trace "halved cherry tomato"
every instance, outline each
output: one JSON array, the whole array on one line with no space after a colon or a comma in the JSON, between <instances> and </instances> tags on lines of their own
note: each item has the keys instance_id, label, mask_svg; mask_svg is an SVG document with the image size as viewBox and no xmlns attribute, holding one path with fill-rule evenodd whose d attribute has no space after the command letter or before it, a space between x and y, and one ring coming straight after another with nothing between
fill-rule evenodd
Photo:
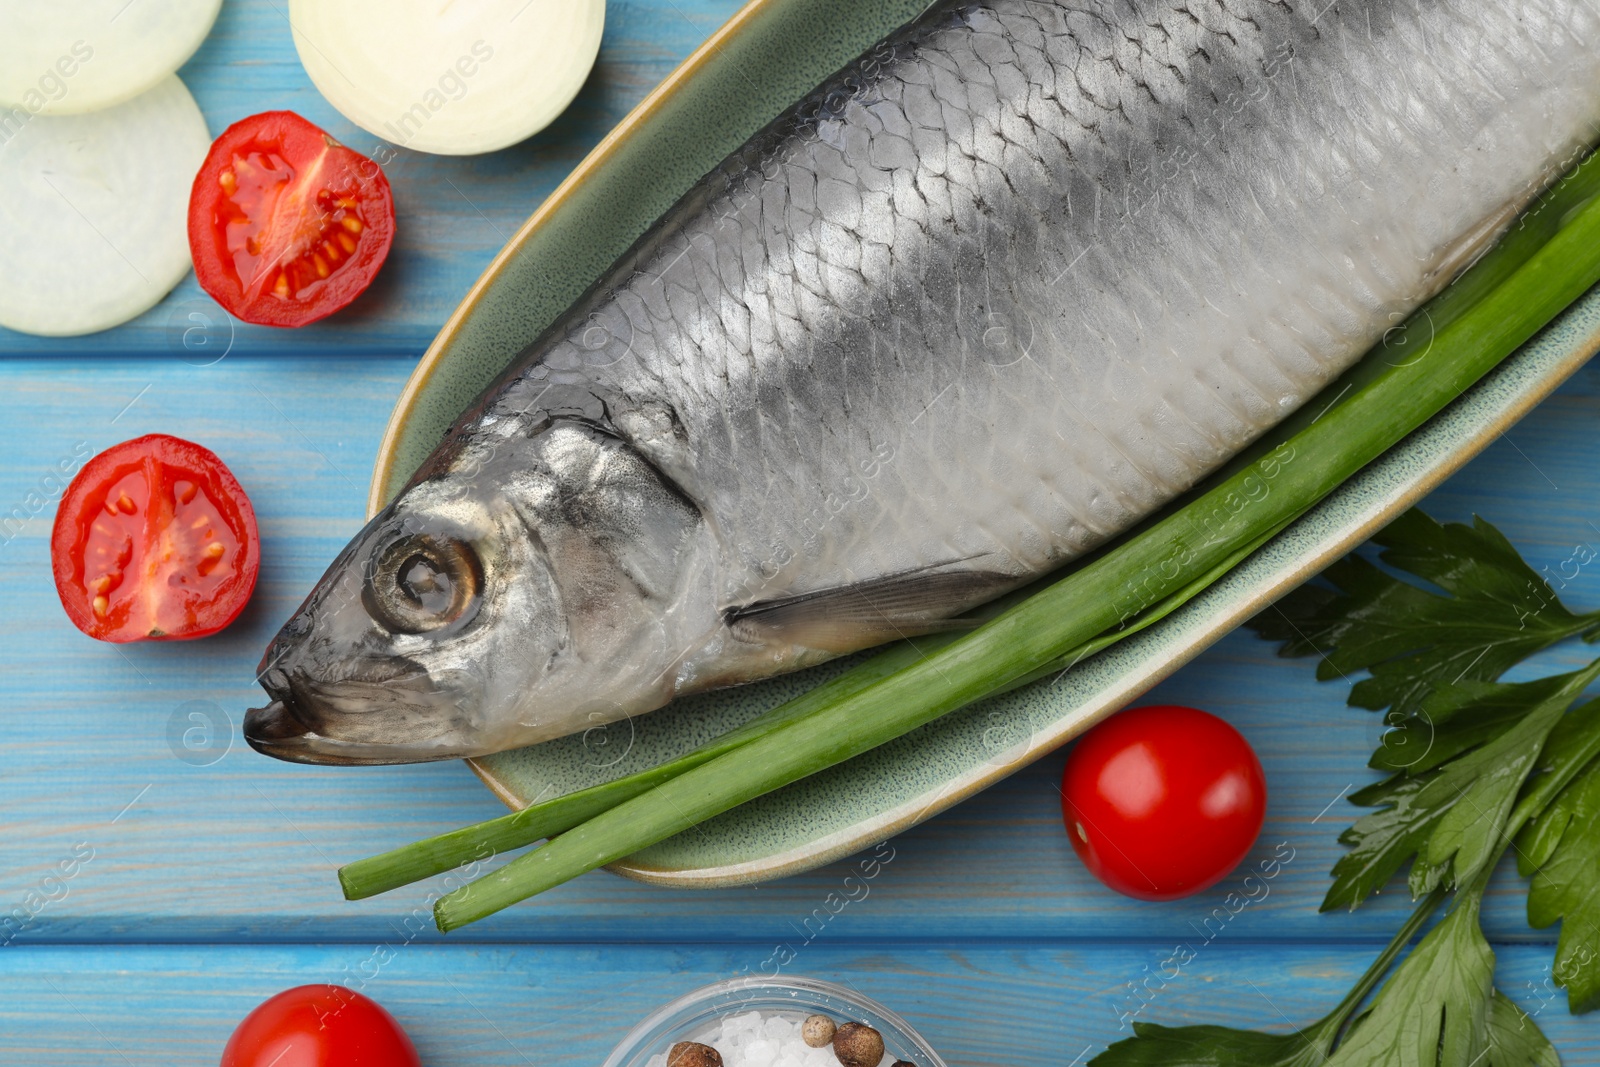
<instances>
[{"instance_id":1,"label":"halved cherry tomato","mask_svg":"<svg viewBox=\"0 0 1600 1067\"><path fill-rule=\"evenodd\" d=\"M385 1009L364 995L337 985L310 985L291 988L268 999L247 1015L231 1036L221 1057L221 1067L420 1067L419 1057L403 1029Z\"/></svg>"},{"instance_id":2,"label":"halved cherry tomato","mask_svg":"<svg viewBox=\"0 0 1600 1067\"><path fill-rule=\"evenodd\" d=\"M249 323L287 327L305 326L346 306L368 287L385 260L393 241L395 218L390 184L376 162L334 141L327 133L290 111L262 113L233 123L214 143L192 186L188 221L189 241L199 284L231 313Z\"/></svg>"},{"instance_id":3,"label":"halved cherry tomato","mask_svg":"<svg viewBox=\"0 0 1600 1067\"><path fill-rule=\"evenodd\" d=\"M1144 706L1123 712L1093 728L1080 739L1066 761L1062 784L1063 814L1071 844L1088 869L1108 887L1141 900L1169 900L1199 892L1221 880L1243 860L1257 838L1264 821L1266 794L1264 773L1254 751L1239 732L1220 718L1191 707Z\"/></svg>"},{"instance_id":4,"label":"halved cherry tomato","mask_svg":"<svg viewBox=\"0 0 1600 1067\"><path fill-rule=\"evenodd\" d=\"M93 638L119 643L151 639L185 639L205 636L224 628L238 616L253 591L259 571L259 541L254 511L240 483L214 453L196 444L168 435L149 435L118 444L89 460L70 484L56 514L51 540L52 570L62 605L75 626Z\"/></svg>"}]
</instances>

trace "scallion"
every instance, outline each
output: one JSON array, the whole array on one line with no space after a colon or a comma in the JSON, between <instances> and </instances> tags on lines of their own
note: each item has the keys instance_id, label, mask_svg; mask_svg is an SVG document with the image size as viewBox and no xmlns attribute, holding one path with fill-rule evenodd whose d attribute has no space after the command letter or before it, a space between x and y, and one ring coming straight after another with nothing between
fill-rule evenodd
<instances>
[{"instance_id":1,"label":"scallion","mask_svg":"<svg viewBox=\"0 0 1600 1067\"><path fill-rule=\"evenodd\" d=\"M940 634L912 643L900 643L845 673L675 759L628 776L586 788L495 818L345 865L337 872L346 898L353 900L373 896L439 873L559 834L692 768L697 767L787 723L852 694L914 662L921 655L955 638L953 634Z\"/></svg>"}]
</instances>

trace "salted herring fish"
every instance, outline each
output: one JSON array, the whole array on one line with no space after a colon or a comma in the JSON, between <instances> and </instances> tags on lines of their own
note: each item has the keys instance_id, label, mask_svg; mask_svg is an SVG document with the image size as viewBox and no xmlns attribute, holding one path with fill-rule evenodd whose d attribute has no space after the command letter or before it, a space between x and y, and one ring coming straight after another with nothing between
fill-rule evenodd
<instances>
[{"instance_id":1,"label":"salted herring fish","mask_svg":"<svg viewBox=\"0 0 1600 1067\"><path fill-rule=\"evenodd\" d=\"M262 753L310 763L390 763L489 754L654 710L681 694L773 675L907 634L926 633L1098 546L1183 492L1307 400L1482 252L1528 202L1600 137L1600 0L945 0L850 63L696 184L463 415L404 492L353 539L266 651L260 676L271 702L247 714L245 736Z\"/></svg>"}]
</instances>

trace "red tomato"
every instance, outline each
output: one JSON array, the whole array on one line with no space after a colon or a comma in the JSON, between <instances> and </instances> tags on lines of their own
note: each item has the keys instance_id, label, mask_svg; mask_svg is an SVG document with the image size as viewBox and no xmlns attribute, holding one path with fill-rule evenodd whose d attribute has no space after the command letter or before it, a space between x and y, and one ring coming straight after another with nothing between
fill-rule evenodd
<instances>
[{"instance_id":1,"label":"red tomato","mask_svg":"<svg viewBox=\"0 0 1600 1067\"><path fill-rule=\"evenodd\" d=\"M1168 900L1196 893L1218 882L1236 867L1253 846L1263 824L1266 802L1265 776L1253 749L1237 730L1214 715L1183 706L1147 706L1124 711L1093 728L1080 739L1067 759L1062 782L1063 814L1072 846L1089 870L1108 887L1141 900Z\"/></svg>"},{"instance_id":2,"label":"red tomato","mask_svg":"<svg viewBox=\"0 0 1600 1067\"><path fill-rule=\"evenodd\" d=\"M208 636L234 621L252 594L259 572L259 540L254 512L242 486L214 453L196 444L166 435L149 435L118 444L89 460L70 484L57 511L51 539L52 569L59 597L72 623L92 638L119 643L151 639L182 639Z\"/></svg>"},{"instance_id":3,"label":"red tomato","mask_svg":"<svg viewBox=\"0 0 1600 1067\"><path fill-rule=\"evenodd\" d=\"M187 227L198 283L233 315L250 323L293 328L312 323L346 306L367 288L384 262L393 242L395 218L390 185L378 164L337 142L320 129L292 112L276 110L237 121L215 141L192 186Z\"/></svg>"},{"instance_id":4,"label":"red tomato","mask_svg":"<svg viewBox=\"0 0 1600 1067\"><path fill-rule=\"evenodd\" d=\"M369 997L337 985L306 985L287 990L263 1002L240 1023L225 1046L220 1067L420 1067L420 1060L409 1038L391 1015Z\"/></svg>"}]
</instances>

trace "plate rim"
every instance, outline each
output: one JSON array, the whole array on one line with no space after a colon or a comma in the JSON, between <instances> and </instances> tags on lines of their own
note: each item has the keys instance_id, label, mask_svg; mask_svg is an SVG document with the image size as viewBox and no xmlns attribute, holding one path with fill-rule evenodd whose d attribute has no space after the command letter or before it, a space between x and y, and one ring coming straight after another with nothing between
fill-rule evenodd
<instances>
[{"instance_id":1,"label":"plate rim","mask_svg":"<svg viewBox=\"0 0 1600 1067\"><path fill-rule=\"evenodd\" d=\"M1421 473L1392 486L1362 509L1361 517L1287 571L1242 597L1228 610L1218 614L1170 656L1144 670L1126 672L1095 698L1033 736L1022 752L945 781L931 800L926 793L818 839L760 859L705 867L676 868L619 860L605 869L634 881L663 887L708 889L748 885L797 874L834 862L913 827L971 797L1049 754L1180 669L1249 617L1311 577L1431 492L1556 390L1600 350L1600 321L1561 355L1555 365L1522 388L1487 421ZM384 507L404 428L467 318L527 243L593 173L602 167L733 38L784 0L748 0L618 122L543 201L497 253L453 311L411 372L389 417L378 448L366 504L368 519ZM518 796L475 758L465 763L493 794L512 811L523 807ZM1383 455L1390 456L1406 446L1403 442Z\"/></svg>"}]
</instances>

